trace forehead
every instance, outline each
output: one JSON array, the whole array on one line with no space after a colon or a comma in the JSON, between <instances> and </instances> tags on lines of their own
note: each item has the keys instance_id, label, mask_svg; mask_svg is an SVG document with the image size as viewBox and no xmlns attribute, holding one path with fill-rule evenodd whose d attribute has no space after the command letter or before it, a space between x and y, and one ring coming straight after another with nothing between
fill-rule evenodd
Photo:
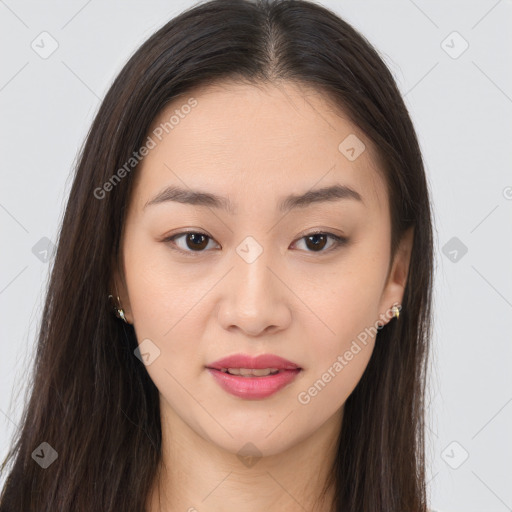
<instances>
[{"instance_id":1,"label":"forehead","mask_svg":"<svg viewBox=\"0 0 512 512\"><path fill-rule=\"evenodd\" d=\"M163 188L170 185L206 190L219 195L228 195L234 205L257 197L260 204L291 193L302 193L306 190L340 183L359 191L366 207L382 210L387 207L386 187L376 163L376 153L370 139L319 91L295 83L265 84L256 85L233 82L222 82L217 84L198 88L172 100L154 120L148 133L154 146L143 159L137 170L134 197L135 206L141 209L146 202Z\"/></svg>"}]
</instances>

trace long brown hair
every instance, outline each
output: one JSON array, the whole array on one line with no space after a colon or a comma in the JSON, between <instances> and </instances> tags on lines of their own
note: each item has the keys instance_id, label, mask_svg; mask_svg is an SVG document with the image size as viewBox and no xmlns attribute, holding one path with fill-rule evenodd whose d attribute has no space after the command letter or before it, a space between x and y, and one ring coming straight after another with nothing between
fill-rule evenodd
<instances>
[{"instance_id":1,"label":"long brown hair","mask_svg":"<svg viewBox=\"0 0 512 512\"><path fill-rule=\"evenodd\" d=\"M133 54L112 85L98 111L81 152L61 228L39 332L29 399L24 409L19 429L1 469L11 466L1 498L0 512L93 511L142 512L160 460L161 430L158 391L140 360L133 356L137 343L133 327L115 318L107 304L112 274L119 259L120 235L137 165L104 193L97 193L143 144L153 120L168 102L194 88L228 78L253 83L286 80L316 87L344 111L375 145L388 188L392 225L391 256L407 228L414 227L413 249L400 317L380 329L373 354L358 385L347 400L331 479L335 487L335 512L426 512L424 419L427 369L431 331L431 305L433 260L432 215L422 157L412 121L390 71L368 41L341 18L320 5L303 0L212 0L192 7L164 25ZM31 454L45 441L59 456L44 470Z\"/></svg>"}]
</instances>

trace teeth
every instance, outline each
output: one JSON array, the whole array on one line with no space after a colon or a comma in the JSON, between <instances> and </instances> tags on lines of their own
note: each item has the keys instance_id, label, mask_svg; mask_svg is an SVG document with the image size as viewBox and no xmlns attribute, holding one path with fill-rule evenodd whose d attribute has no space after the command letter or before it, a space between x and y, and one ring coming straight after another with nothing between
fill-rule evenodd
<instances>
[{"instance_id":1,"label":"teeth","mask_svg":"<svg viewBox=\"0 0 512 512\"><path fill-rule=\"evenodd\" d=\"M222 368L221 371L227 373L234 375L246 377L256 377L267 376L271 374L275 374L280 371L276 368L256 369L238 368Z\"/></svg>"}]
</instances>

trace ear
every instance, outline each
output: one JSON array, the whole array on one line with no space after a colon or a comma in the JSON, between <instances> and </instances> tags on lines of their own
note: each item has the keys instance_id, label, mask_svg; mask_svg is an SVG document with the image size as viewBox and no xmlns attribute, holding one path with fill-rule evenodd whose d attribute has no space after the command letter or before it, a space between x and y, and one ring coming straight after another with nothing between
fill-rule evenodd
<instances>
[{"instance_id":1,"label":"ear","mask_svg":"<svg viewBox=\"0 0 512 512\"><path fill-rule=\"evenodd\" d=\"M387 324L393 317L391 311L393 305L402 303L404 292L407 282L408 275L413 243L414 227L412 226L406 230L401 239L398 247L383 291L379 308L381 321L377 323L383 325Z\"/></svg>"},{"instance_id":2,"label":"ear","mask_svg":"<svg viewBox=\"0 0 512 512\"><path fill-rule=\"evenodd\" d=\"M109 284L109 292L114 298L115 303L121 308L123 309L125 317L128 323L133 324L133 317L131 309L127 287L123 272L119 268L118 262L114 261L112 265L112 275ZM119 304L117 304L117 297L119 297Z\"/></svg>"}]
</instances>

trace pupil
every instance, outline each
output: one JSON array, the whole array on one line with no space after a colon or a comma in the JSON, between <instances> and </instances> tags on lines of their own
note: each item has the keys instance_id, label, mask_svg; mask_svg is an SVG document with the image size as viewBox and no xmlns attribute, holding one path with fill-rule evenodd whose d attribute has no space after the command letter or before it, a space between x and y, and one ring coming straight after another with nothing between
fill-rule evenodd
<instances>
[{"instance_id":1,"label":"pupil","mask_svg":"<svg viewBox=\"0 0 512 512\"><path fill-rule=\"evenodd\" d=\"M190 241L194 244L193 245L192 247L189 246L190 249L204 249L205 246L206 248L207 243L203 243L205 242L207 237L204 235L196 233L189 233L187 237L187 246ZM199 243L197 246L197 242L196 237L202 238L203 244Z\"/></svg>"},{"instance_id":2,"label":"pupil","mask_svg":"<svg viewBox=\"0 0 512 512\"><path fill-rule=\"evenodd\" d=\"M315 249L316 247L316 249L320 248L321 249L325 246L325 242L326 236L321 234L317 234L315 235L311 235L307 237L307 241L311 241L313 239L322 238L324 243L322 244L321 242L320 244L317 242L313 244L312 248Z\"/></svg>"}]
</instances>

